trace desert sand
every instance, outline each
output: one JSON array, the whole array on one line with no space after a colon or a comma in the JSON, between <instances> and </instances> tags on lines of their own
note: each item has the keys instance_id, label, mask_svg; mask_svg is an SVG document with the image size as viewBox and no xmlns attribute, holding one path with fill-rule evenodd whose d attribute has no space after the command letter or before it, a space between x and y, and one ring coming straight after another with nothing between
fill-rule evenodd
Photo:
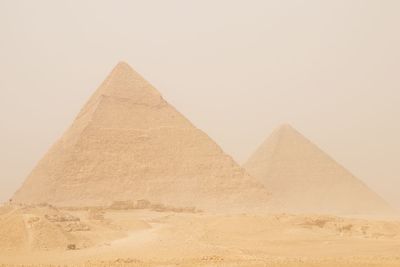
<instances>
[{"instance_id":1,"label":"desert sand","mask_svg":"<svg viewBox=\"0 0 400 267\"><path fill-rule=\"evenodd\" d=\"M384 200L291 127L283 126L253 155L243 169L213 141L164 100L157 90L125 63L119 63L83 108L71 126L45 155L10 201L0 206L0 266L247 266L305 266L349 266L400 266L400 220Z\"/></svg>"},{"instance_id":2,"label":"desert sand","mask_svg":"<svg viewBox=\"0 0 400 267\"><path fill-rule=\"evenodd\" d=\"M311 214L296 215L284 214L215 214L190 211L172 211L160 209L156 210L135 204L125 206L117 205L100 208L61 209L50 206L28 206L6 205L1 208L0 223L1 234L0 239L0 262L6 266L25 264L32 266L46 265L95 266L400 266L400 222L395 220L370 220Z\"/></svg>"}]
</instances>

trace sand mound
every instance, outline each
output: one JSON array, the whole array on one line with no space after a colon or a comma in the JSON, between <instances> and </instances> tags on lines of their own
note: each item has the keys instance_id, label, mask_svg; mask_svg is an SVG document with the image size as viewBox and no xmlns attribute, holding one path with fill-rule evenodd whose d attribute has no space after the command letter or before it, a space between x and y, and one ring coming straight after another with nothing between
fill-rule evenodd
<instances>
[{"instance_id":1,"label":"sand mound","mask_svg":"<svg viewBox=\"0 0 400 267\"><path fill-rule=\"evenodd\" d=\"M120 62L83 108L72 125L61 138L48 152L28 177L23 185L14 195L13 200L19 203L36 203L45 202L61 206L89 206L108 205L115 201L135 199L146 199L154 203L165 203L178 207L196 207L209 210L228 209L241 210L264 206L268 197L263 185L250 176L227 155L204 133L193 125L161 97L155 89L125 63Z\"/></svg>"},{"instance_id":2,"label":"sand mound","mask_svg":"<svg viewBox=\"0 0 400 267\"><path fill-rule=\"evenodd\" d=\"M393 212L386 202L363 183L289 125L284 125L275 131L257 150L244 165L247 171L255 177L260 179L271 192L272 198L271 204L277 210L290 212L311 213L344 214L385 214Z\"/></svg>"},{"instance_id":3,"label":"sand mound","mask_svg":"<svg viewBox=\"0 0 400 267\"><path fill-rule=\"evenodd\" d=\"M0 247L16 250L42 250L65 249L71 244L76 244L76 246L82 246L85 240L81 240L72 232L89 231L90 227L84 223L77 217L61 212L54 208L41 206L42 207L19 205L21 206L10 206L11 211L0 216L0 229L1 233L0 242Z\"/></svg>"},{"instance_id":4,"label":"sand mound","mask_svg":"<svg viewBox=\"0 0 400 267\"><path fill-rule=\"evenodd\" d=\"M28 222L28 230L31 234L32 238L30 241L30 245L31 249L47 250L56 249L66 249L70 244L75 243L73 236L71 235L61 226L48 221L42 217L35 217L37 216L29 218L31 219Z\"/></svg>"},{"instance_id":5,"label":"sand mound","mask_svg":"<svg viewBox=\"0 0 400 267\"><path fill-rule=\"evenodd\" d=\"M18 249L22 249L26 248L28 244L27 244L29 237L26 227L24 219L22 214L18 209L13 209L8 212L0 216L0 250L5 250L9 249L13 250Z\"/></svg>"}]
</instances>

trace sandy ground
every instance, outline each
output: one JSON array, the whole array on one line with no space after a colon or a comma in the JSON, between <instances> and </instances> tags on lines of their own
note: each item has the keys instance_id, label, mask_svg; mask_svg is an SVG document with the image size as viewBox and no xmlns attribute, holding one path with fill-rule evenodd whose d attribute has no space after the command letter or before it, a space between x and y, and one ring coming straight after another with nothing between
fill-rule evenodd
<instances>
[{"instance_id":1,"label":"sandy ground","mask_svg":"<svg viewBox=\"0 0 400 267\"><path fill-rule=\"evenodd\" d=\"M47 207L1 207L0 212L0 266L16 266L21 265L40 266L40 264L69 266L400 266L400 221L392 219L382 220L363 219L316 215L299 215L281 214L259 215L241 214L229 215L198 213L157 212L146 210L59 210ZM71 244L76 245L75 249L66 249Z\"/></svg>"}]
</instances>

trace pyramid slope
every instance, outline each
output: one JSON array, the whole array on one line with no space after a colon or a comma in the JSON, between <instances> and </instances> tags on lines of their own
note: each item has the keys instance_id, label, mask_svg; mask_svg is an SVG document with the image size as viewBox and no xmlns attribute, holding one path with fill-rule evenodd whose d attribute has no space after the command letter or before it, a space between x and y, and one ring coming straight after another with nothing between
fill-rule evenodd
<instances>
[{"instance_id":1,"label":"pyramid slope","mask_svg":"<svg viewBox=\"0 0 400 267\"><path fill-rule=\"evenodd\" d=\"M270 137L263 143L244 165L249 174L261 180L271 193L273 199L271 202L276 209L292 212L326 213L335 214L386 214L392 211L386 202L363 183L297 131L289 125L283 125L272 133Z\"/></svg>"},{"instance_id":2,"label":"pyramid slope","mask_svg":"<svg viewBox=\"0 0 400 267\"><path fill-rule=\"evenodd\" d=\"M194 206L203 210L226 209L239 209L260 206L267 201L268 195L263 185L250 176L227 155L204 133L195 127L184 117L163 99L155 89L125 63L119 63L83 108L72 125L61 138L51 148L30 174L20 189L15 193L13 200L17 202L30 203L46 202L54 205L65 206L80 206L109 205L112 201L145 199L154 202L178 206Z\"/></svg>"}]
</instances>

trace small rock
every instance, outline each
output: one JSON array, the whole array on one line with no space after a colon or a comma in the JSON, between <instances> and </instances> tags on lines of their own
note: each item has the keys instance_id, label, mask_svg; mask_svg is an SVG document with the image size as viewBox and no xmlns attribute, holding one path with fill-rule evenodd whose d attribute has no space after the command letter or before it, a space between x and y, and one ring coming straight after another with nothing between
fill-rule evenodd
<instances>
[{"instance_id":1,"label":"small rock","mask_svg":"<svg viewBox=\"0 0 400 267\"><path fill-rule=\"evenodd\" d=\"M67 250L76 250L77 249L75 244L68 244L67 246Z\"/></svg>"}]
</instances>

